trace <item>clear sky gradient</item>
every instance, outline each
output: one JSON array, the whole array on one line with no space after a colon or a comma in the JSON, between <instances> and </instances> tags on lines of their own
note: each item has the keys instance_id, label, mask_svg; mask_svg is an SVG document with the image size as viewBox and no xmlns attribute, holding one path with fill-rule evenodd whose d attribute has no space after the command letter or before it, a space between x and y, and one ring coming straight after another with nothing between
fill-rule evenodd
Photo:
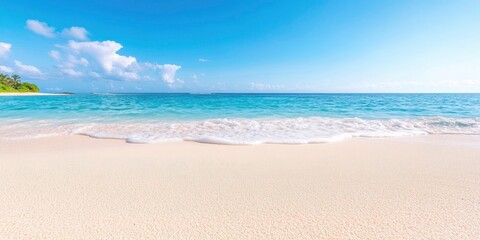
<instances>
[{"instance_id":1,"label":"clear sky gradient","mask_svg":"<svg viewBox=\"0 0 480 240\"><path fill-rule=\"evenodd\" d=\"M338 1L304 0L300 1L266 0L223 1L215 0L143 1L112 1L17 0L2 2L0 18L0 72L21 74L24 80L36 83L46 92L66 91L79 92L480 92L480 1L443 0Z\"/></svg>"}]
</instances>

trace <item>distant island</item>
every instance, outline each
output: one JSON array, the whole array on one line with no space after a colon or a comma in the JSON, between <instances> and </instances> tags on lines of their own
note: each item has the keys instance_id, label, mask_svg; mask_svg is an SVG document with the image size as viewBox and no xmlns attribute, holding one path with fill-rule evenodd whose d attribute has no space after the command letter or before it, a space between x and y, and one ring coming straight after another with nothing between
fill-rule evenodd
<instances>
[{"instance_id":1,"label":"distant island","mask_svg":"<svg viewBox=\"0 0 480 240\"><path fill-rule=\"evenodd\" d=\"M16 74L8 75L4 74L0 74L0 93L20 93L33 92L37 93L40 91L38 87L34 84L26 82L22 82L20 76Z\"/></svg>"}]
</instances>

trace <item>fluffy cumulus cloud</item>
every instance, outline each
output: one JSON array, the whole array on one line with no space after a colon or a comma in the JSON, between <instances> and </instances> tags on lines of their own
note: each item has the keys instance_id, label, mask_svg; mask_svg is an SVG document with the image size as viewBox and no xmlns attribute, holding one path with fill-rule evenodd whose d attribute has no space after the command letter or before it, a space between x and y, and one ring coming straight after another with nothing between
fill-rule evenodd
<instances>
[{"instance_id":1,"label":"fluffy cumulus cloud","mask_svg":"<svg viewBox=\"0 0 480 240\"><path fill-rule=\"evenodd\" d=\"M58 65L62 68L75 68L78 66L82 67L86 67L90 64L88 60L83 57L80 57L70 54L66 56L66 60L62 62L62 64Z\"/></svg>"},{"instance_id":2,"label":"fluffy cumulus cloud","mask_svg":"<svg viewBox=\"0 0 480 240\"><path fill-rule=\"evenodd\" d=\"M67 37L71 37L80 40L87 40L88 38L88 31L85 29L86 28L73 26L74 27L64 29L61 34Z\"/></svg>"},{"instance_id":3,"label":"fluffy cumulus cloud","mask_svg":"<svg viewBox=\"0 0 480 240\"><path fill-rule=\"evenodd\" d=\"M101 41L92 41L88 39L89 32L85 28L76 26L65 28L61 31L55 31L55 28L37 20L27 20L26 25L31 31L40 35L50 38L54 38L58 36L57 40L70 39L67 43L59 43L55 44L55 48L48 52L48 56L56 62L55 66L57 71L53 75L60 75L66 78L97 79L99 81L107 80L144 81L151 81L162 80L167 86L172 88L182 86L184 82L176 77L177 71L182 67L174 64L154 64L143 62L138 62L135 57L121 54L123 47L120 43L111 40ZM15 61L15 68L25 75L34 76L44 75L44 73L34 66L26 65L19 61ZM9 49L3 51L8 53L10 46L4 46L0 45L0 57L2 56L1 47ZM209 61L204 58L199 61ZM51 74L46 71L45 75Z\"/></svg>"},{"instance_id":4,"label":"fluffy cumulus cloud","mask_svg":"<svg viewBox=\"0 0 480 240\"><path fill-rule=\"evenodd\" d=\"M184 82L180 80L175 78L176 72L182 67L177 65L171 64L156 64L146 63L146 66L152 69L157 70L159 71L162 78L164 82L166 82L170 87L174 86L175 83L182 83Z\"/></svg>"},{"instance_id":5,"label":"fluffy cumulus cloud","mask_svg":"<svg viewBox=\"0 0 480 240\"><path fill-rule=\"evenodd\" d=\"M12 44L4 42L0 42L0 58L7 58L9 53L10 53L12 45Z\"/></svg>"},{"instance_id":6,"label":"fluffy cumulus cloud","mask_svg":"<svg viewBox=\"0 0 480 240\"><path fill-rule=\"evenodd\" d=\"M0 72L3 73L13 73L13 69L9 67L0 65Z\"/></svg>"},{"instance_id":7,"label":"fluffy cumulus cloud","mask_svg":"<svg viewBox=\"0 0 480 240\"><path fill-rule=\"evenodd\" d=\"M163 80L169 84L173 84L175 81L175 77L176 71L180 69L182 67L177 65L171 64L162 64L164 65L159 65L159 69L163 70L162 71L162 76Z\"/></svg>"},{"instance_id":8,"label":"fluffy cumulus cloud","mask_svg":"<svg viewBox=\"0 0 480 240\"><path fill-rule=\"evenodd\" d=\"M91 59L95 65L103 71L107 75L121 78L122 79L126 79L135 80L139 78L137 71L138 71L137 61L135 57L129 56L124 56L117 53L124 46L114 41L101 41L103 42L96 41L84 42L70 41L65 49L73 55L70 56L76 56L78 60L73 60L76 58L72 58L69 62L77 64L78 63L83 63L84 67L88 63L87 59Z\"/></svg>"},{"instance_id":9,"label":"fluffy cumulus cloud","mask_svg":"<svg viewBox=\"0 0 480 240\"><path fill-rule=\"evenodd\" d=\"M46 23L38 21L39 20L27 20L26 23L26 27L33 32L40 35L50 38L54 38L56 34L55 33L55 28L52 27L47 25Z\"/></svg>"},{"instance_id":10,"label":"fluffy cumulus cloud","mask_svg":"<svg viewBox=\"0 0 480 240\"><path fill-rule=\"evenodd\" d=\"M30 76L34 75L41 75L43 74L37 67L29 65L26 65L19 61L15 60L14 62L18 70L22 73L26 74Z\"/></svg>"},{"instance_id":11,"label":"fluffy cumulus cloud","mask_svg":"<svg viewBox=\"0 0 480 240\"><path fill-rule=\"evenodd\" d=\"M122 55L118 52L124 47L121 44L114 41L79 41L71 40L65 45L56 45L59 50L53 50L49 52L49 56L57 62L56 67L63 76L70 77L84 77L112 80L137 80L156 81L148 74L153 73L158 76L170 87L177 87L182 85L183 81L176 78L176 72L182 67L174 64L155 64L142 62L138 62L135 57Z\"/></svg>"}]
</instances>

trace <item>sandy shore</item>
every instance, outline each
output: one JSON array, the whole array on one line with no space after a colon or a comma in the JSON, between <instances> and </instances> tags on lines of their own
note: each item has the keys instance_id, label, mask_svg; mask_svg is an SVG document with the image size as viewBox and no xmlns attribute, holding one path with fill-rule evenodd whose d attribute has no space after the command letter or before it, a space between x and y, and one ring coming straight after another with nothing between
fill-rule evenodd
<instances>
[{"instance_id":1,"label":"sandy shore","mask_svg":"<svg viewBox=\"0 0 480 240\"><path fill-rule=\"evenodd\" d=\"M0 239L479 239L480 233L480 136L430 136L384 139L355 139L339 143L307 145L280 145L232 146L191 143L129 144L116 140L102 140L79 136L0 143Z\"/></svg>"},{"instance_id":2,"label":"sandy shore","mask_svg":"<svg viewBox=\"0 0 480 240\"><path fill-rule=\"evenodd\" d=\"M50 96L63 95L67 95L69 94L57 93L46 93L28 92L21 92L23 93L17 92L2 92L1 91L0 96Z\"/></svg>"}]
</instances>

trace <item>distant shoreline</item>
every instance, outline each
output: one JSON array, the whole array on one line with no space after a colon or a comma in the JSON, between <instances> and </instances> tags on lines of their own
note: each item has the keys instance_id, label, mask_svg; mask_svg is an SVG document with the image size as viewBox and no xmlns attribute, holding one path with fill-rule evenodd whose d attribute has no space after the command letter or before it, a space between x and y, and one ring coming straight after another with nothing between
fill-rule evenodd
<instances>
[{"instance_id":1,"label":"distant shoreline","mask_svg":"<svg viewBox=\"0 0 480 240\"><path fill-rule=\"evenodd\" d=\"M72 94L66 93L47 93L29 92L2 92L1 91L0 96L49 96L66 95L70 95Z\"/></svg>"}]
</instances>

